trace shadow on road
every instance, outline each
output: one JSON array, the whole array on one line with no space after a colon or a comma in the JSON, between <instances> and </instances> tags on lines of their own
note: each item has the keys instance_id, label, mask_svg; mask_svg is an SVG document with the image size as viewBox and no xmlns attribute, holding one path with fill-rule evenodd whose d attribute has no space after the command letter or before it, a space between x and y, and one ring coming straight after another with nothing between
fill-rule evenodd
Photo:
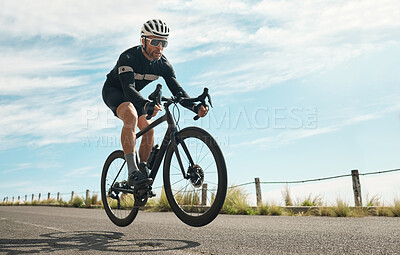
<instances>
[{"instance_id":1,"label":"shadow on road","mask_svg":"<svg viewBox=\"0 0 400 255\"><path fill-rule=\"evenodd\" d=\"M4 252L10 254L37 253L43 252L82 251L100 251L116 253L128 253L158 252L174 250L181 250L196 247L201 243L184 240L168 239L133 239L135 240L123 239L124 235L122 233L114 232L96 232L90 231L86 232L82 231L76 232L58 232L41 235L39 239L0 239L0 252Z\"/></svg>"}]
</instances>

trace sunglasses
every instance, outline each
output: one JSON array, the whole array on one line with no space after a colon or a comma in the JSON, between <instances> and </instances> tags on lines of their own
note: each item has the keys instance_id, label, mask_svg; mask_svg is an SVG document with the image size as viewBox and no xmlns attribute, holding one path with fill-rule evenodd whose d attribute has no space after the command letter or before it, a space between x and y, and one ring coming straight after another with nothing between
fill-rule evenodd
<instances>
[{"instance_id":1,"label":"sunglasses","mask_svg":"<svg viewBox=\"0 0 400 255\"><path fill-rule=\"evenodd\" d=\"M151 46L158 47L159 45L160 43L163 48L167 47L168 43L168 41L163 39L154 39L156 38L150 39L147 38L145 39L151 41L149 42Z\"/></svg>"}]
</instances>

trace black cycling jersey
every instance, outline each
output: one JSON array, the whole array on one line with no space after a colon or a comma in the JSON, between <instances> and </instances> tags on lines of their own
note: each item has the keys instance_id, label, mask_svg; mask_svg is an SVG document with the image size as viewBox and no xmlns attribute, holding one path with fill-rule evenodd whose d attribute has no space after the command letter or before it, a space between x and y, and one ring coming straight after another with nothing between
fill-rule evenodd
<instances>
[{"instance_id":1,"label":"black cycling jersey","mask_svg":"<svg viewBox=\"0 0 400 255\"><path fill-rule=\"evenodd\" d=\"M177 81L173 68L164 55L163 54L159 60L149 60L144 56L141 46L136 46L127 50L121 54L114 68L107 75L107 79L103 88L103 98L108 107L116 114L116 108L122 103L128 101L134 105L138 113L138 117L144 113L143 109L145 104L148 100L142 97L139 91L152 81L157 80L161 75L172 93L175 97L181 91L185 97L189 97ZM184 103L183 106L193 111L194 103Z\"/></svg>"}]
</instances>

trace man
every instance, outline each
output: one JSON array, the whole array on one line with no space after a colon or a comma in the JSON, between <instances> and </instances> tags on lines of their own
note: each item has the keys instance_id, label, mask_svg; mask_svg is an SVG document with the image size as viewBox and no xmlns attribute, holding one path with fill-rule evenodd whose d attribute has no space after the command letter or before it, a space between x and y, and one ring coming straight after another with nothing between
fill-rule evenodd
<instances>
[{"instance_id":1,"label":"man","mask_svg":"<svg viewBox=\"0 0 400 255\"><path fill-rule=\"evenodd\" d=\"M153 180L145 175L147 171L146 161L154 144L154 130L149 131L143 135L139 150L140 163L139 166L135 156L136 138L136 125L142 130L147 127L152 121L145 118L147 114L154 116L162 109L160 105L155 105L141 96L139 92L142 89L148 84L161 76L165 81L172 94L176 96L180 91L185 97L189 97L179 84L176 79L174 71L171 65L162 53L164 49L168 44L169 29L167 24L158 19L153 19L144 23L141 32L141 45L133 47L123 52L120 56L115 66L108 75L102 91L103 100L116 116L123 121L123 127L121 133L121 141L128 168L128 183L130 186L151 184ZM203 118L208 113L208 108L201 105L197 105L193 103L185 103L181 105L191 110Z\"/></svg>"}]
</instances>

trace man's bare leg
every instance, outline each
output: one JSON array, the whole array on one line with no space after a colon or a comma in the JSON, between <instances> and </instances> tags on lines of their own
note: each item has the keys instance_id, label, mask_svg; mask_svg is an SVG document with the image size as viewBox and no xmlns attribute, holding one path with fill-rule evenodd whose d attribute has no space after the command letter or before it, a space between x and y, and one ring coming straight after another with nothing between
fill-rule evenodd
<instances>
[{"instance_id":1,"label":"man's bare leg","mask_svg":"<svg viewBox=\"0 0 400 255\"><path fill-rule=\"evenodd\" d=\"M142 138L139 150L139 154L140 162L147 162L147 160L151 152L152 148L154 144L154 129L151 129L142 136ZM138 126L140 130L142 130L152 123L152 120L148 120L146 119L146 115L143 115L139 117L138 122Z\"/></svg>"},{"instance_id":2,"label":"man's bare leg","mask_svg":"<svg viewBox=\"0 0 400 255\"><path fill-rule=\"evenodd\" d=\"M122 128L121 135L121 141L124 153L125 154L133 153L135 151L136 141L135 129L137 125L138 121L137 113L136 110L133 105L129 102L125 102L121 104L120 104L118 108L117 109L117 113L118 117L122 120L124 124Z\"/></svg>"},{"instance_id":3,"label":"man's bare leg","mask_svg":"<svg viewBox=\"0 0 400 255\"><path fill-rule=\"evenodd\" d=\"M130 102L125 102L118 106L117 111L118 116L124 123L121 133L121 141L125 156L126 161L128 166L128 181L129 185L140 185L150 183L152 182L152 179L145 176L139 171L138 166L135 155L134 156L136 142L136 138L135 129L138 122L138 119L136 110Z\"/></svg>"}]
</instances>

